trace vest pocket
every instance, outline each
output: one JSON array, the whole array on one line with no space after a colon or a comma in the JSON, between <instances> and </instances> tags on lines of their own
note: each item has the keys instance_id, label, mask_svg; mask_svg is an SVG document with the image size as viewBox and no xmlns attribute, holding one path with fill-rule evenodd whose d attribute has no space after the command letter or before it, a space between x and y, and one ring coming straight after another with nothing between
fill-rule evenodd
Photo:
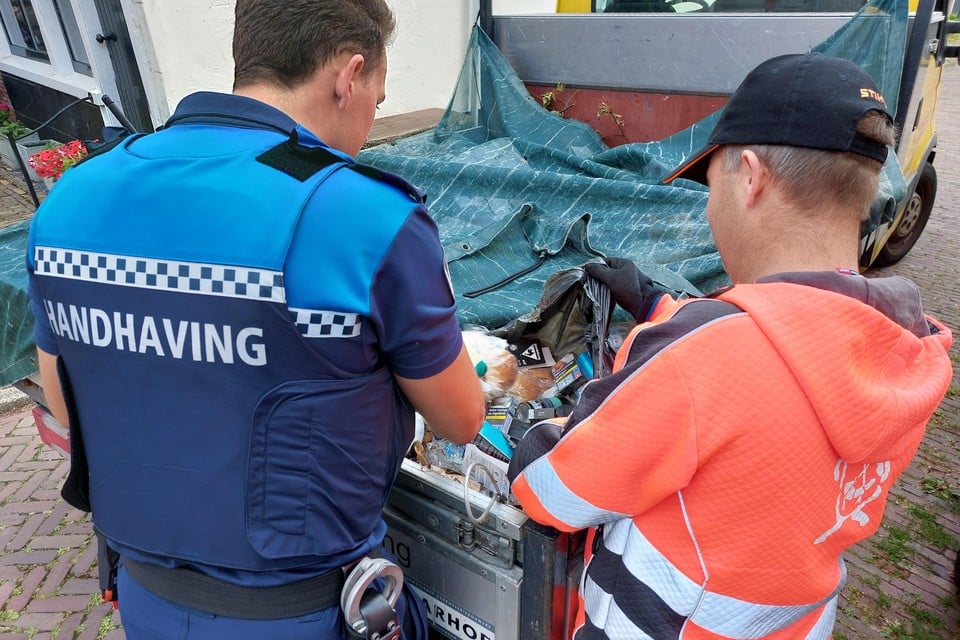
<instances>
[{"instance_id":1,"label":"vest pocket","mask_svg":"<svg viewBox=\"0 0 960 640\"><path fill-rule=\"evenodd\" d=\"M392 379L388 371L382 369L370 375L347 380L317 380L295 381L280 385L263 396L254 413L247 481L246 529L248 541L259 554L268 558L286 558L304 556L334 556L362 544L378 523L386 488L394 478L393 444L398 435Z\"/></svg>"}]
</instances>

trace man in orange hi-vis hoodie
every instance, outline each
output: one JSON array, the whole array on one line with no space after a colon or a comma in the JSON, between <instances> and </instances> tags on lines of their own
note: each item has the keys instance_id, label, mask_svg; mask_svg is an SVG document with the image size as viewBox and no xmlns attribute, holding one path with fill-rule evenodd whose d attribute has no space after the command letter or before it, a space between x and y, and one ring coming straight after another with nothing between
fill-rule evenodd
<instances>
[{"instance_id":1,"label":"man in orange hi-vis hoodie","mask_svg":"<svg viewBox=\"0 0 960 640\"><path fill-rule=\"evenodd\" d=\"M860 224L876 195L879 173L895 134L885 103L869 76L851 62L816 54L774 57L750 72L729 102L705 149L667 179L690 178L711 186L706 215L733 286L706 297L677 302L664 295L628 261L614 259L585 266L590 275L608 284L615 300L641 321L618 352L613 375L589 383L567 424L540 422L521 441L511 463L512 489L530 518L566 531L590 528L575 639L828 639L834 625L838 593L846 580L842 551L877 531L891 485L913 457L928 421L951 382L950 330L923 314L917 287L901 277L865 279L857 271Z\"/></svg>"}]
</instances>

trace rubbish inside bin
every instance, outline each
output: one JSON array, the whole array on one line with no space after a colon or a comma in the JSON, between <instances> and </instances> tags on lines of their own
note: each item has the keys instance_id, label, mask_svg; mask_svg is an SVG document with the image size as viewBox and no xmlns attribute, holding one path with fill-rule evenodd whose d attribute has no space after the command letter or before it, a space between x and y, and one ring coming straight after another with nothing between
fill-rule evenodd
<instances>
[{"instance_id":1,"label":"rubbish inside bin","mask_svg":"<svg viewBox=\"0 0 960 640\"><path fill-rule=\"evenodd\" d=\"M605 286L588 277L581 268L559 271L548 279L542 297L531 312L503 327L491 331L481 327L464 328L464 342L482 380L487 406L486 420L476 439L465 446L434 437L427 423L422 442L415 443L412 456L428 469L463 482L468 472L470 485L507 504L516 505L504 473L514 448L533 425L543 420L561 420L572 412L584 387L590 380L609 374L615 353L614 345L619 345L628 327L611 326L613 306Z\"/></svg>"}]
</instances>

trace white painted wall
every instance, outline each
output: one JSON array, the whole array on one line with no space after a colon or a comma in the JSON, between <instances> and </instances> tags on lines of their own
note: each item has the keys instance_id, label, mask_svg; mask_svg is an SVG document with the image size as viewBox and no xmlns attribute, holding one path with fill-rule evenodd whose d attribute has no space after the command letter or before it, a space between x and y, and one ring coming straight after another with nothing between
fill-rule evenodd
<instances>
[{"instance_id":1,"label":"white painted wall","mask_svg":"<svg viewBox=\"0 0 960 640\"><path fill-rule=\"evenodd\" d=\"M231 91L233 65L231 47L235 0L121 0L155 127L165 122L183 96L198 90ZM479 0L388 0L398 19L397 35L388 53L387 99L378 114L384 116L431 107L446 107L454 88L479 7ZM95 42L94 36L102 31L93 0L71 0L93 69L93 78L73 71L52 0L33 0L50 54L50 63L13 55L4 37L0 37L0 66L2 70L77 97L106 94L120 101L107 47ZM556 0L493 0L494 14L545 13L555 10ZM116 124L107 111L103 112L108 124Z\"/></svg>"},{"instance_id":2,"label":"white painted wall","mask_svg":"<svg viewBox=\"0 0 960 640\"><path fill-rule=\"evenodd\" d=\"M159 124L170 114L182 97L196 90L231 91L233 64L231 54L234 0L123 0L152 112ZM380 117L425 108L446 107L455 86L478 7L477 0L387 0L396 15L398 25L396 37L388 52L387 99L378 113ZM553 0L522 0L523 4L544 3L553 4Z\"/></svg>"},{"instance_id":3,"label":"white painted wall","mask_svg":"<svg viewBox=\"0 0 960 640\"><path fill-rule=\"evenodd\" d=\"M122 0L124 11L155 126L164 122L185 95L200 90L227 92L231 91L233 66L231 52L234 6L234 0Z\"/></svg>"},{"instance_id":4,"label":"white painted wall","mask_svg":"<svg viewBox=\"0 0 960 640\"><path fill-rule=\"evenodd\" d=\"M420 109L436 107L445 108L450 99L461 69L471 30L478 10L472 0L388 0L397 20L397 29L394 41L388 52L387 98L377 114L381 117Z\"/></svg>"}]
</instances>

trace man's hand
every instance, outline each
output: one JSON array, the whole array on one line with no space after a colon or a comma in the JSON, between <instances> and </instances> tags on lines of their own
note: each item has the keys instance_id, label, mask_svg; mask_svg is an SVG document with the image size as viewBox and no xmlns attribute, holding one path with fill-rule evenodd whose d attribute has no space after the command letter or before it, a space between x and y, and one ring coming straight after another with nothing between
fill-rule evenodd
<instances>
[{"instance_id":1,"label":"man's hand","mask_svg":"<svg viewBox=\"0 0 960 640\"><path fill-rule=\"evenodd\" d=\"M633 316L637 322L645 322L664 291L655 286L651 278L641 272L631 260L609 256L604 264L596 262L587 263L583 268L586 273L608 287L615 302Z\"/></svg>"}]
</instances>

